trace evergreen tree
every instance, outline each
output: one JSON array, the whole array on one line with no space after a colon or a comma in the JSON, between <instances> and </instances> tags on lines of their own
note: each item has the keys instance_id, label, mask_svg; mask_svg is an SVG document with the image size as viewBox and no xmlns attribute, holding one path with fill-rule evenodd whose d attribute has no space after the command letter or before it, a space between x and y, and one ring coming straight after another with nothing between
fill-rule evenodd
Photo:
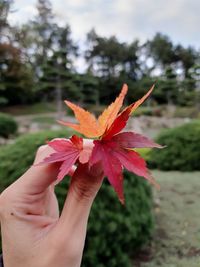
<instances>
[{"instance_id":1,"label":"evergreen tree","mask_svg":"<svg viewBox=\"0 0 200 267\"><path fill-rule=\"evenodd\" d=\"M15 38L13 29L15 28L9 25L8 18L9 12L11 12L12 0L4 0L0 2L0 105L25 103L31 100L32 92L32 75L30 67L24 62L23 58L23 54L21 49L18 43L14 42Z\"/></svg>"},{"instance_id":2,"label":"evergreen tree","mask_svg":"<svg viewBox=\"0 0 200 267\"><path fill-rule=\"evenodd\" d=\"M9 32L10 26L8 22L8 15L11 10L11 5L12 7L13 0L1 0L0 5L0 43L3 42L8 41L10 33Z\"/></svg>"},{"instance_id":3,"label":"evergreen tree","mask_svg":"<svg viewBox=\"0 0 200 267\"><path fill-rule=\"evenodd\" d=\"M63 98L71 98L79 99L80 95L79 89L73 81L73 77L74 75L72 57L77 55L77 48L74 44L71 38L71 31L69 26L67 25L64 27L60 27L54 23L50 37L50 42L53 44L50 51L50 55L46 59L46 60L41 66L41 76L39 81L39 85L42 90L43 94L48 94L51 99L53 95L56 96L57 109L59 115L61 111L61 102Z\"/></svg>"}]
</instances>

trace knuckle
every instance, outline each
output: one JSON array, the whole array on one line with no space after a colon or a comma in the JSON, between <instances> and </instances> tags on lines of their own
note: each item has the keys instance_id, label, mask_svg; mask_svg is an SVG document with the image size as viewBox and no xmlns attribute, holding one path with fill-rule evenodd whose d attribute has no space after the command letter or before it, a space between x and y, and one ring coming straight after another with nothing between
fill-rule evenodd
<instances>
[{"instance_id":1,"label":"knuckle","mask_svg":"<svg viewBox=\"0 0 200 267\"><path fill-rule=\"evenodd\" d=\"M37 151L36 155L42 153L47 147L47 145L43 145L39 147Z\"/></svg>"},{"instance_id":2,"label":"knuckle","mask_svg":"<svg viewBox=\"0 0 200 267\"><path fill-rule=\"evenodd\" d=\"M70 186L70 190L71 192L78 202L90 201L93 200L97 193L100 187L101 183L101 181L95 181L95 179L93 179L91 183L91 181L86 181L83 179L79 179L73 180L73 178Z\"/></svg>"},{"instance_id":3,"label":"knuckle","mask_svg":"<svg viewBox=\"0 0 200 267\"><path fill-rule=\"evenodd\" d=\"M43 155L46 150L48 146L49 145L44 145L40 146L37 150L35 157L34 163L36 163L43 159L44 156Z\"/></svg>"},{"instance_id":4,"label":"knuckle","mask_svg":"<svg viewBox=\"0 0 200 267\"><path fill-rule=\"evenodd\" d=\"M90 200L93 196L94 192L90 189L84 187L86 186L82 185L76 185L78 186L74 186L73 190L73 194L77 202L88 200Z\"/></svg>"}]
</instances>

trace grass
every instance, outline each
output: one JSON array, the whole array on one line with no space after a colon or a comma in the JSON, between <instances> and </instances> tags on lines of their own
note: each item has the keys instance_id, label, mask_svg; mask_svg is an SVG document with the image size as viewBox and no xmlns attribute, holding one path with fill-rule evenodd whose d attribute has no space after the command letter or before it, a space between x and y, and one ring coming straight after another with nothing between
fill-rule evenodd
<instances>
[{"instance_id":1,"label":"grass","mask_svg":"<svg viewBox=\"0 0 200 267\"><path fill-rule=\"evenodd\" d=\"M52 102L50 103L44 102L40 102L42 103L37 103L30 105L24 105L8 107L2 109L2 111L10 114L14 116L24 115L35 114L48 113L52 112L56 112L56 104Z\"/></svg>"},{"instance_id":2,"label":"grass","mask_svg":"<svg viewBox=\"0 0 200 267\"><path fill-rule=\"evenodd\" d=\"M170 116L166 105L160 105L151 107L146 106L142 106L134 112L134 116L139 116L143 115L150 116L165 116L167 111L168 116L172 117L187 118L198 118L200 117L200 113L197 107L189 107L185 106L183 107L177 106L174 110L170 112ZM14 116L25 115L37 114L44 113L49 113L56 112L56 103L54 102L38 102L40 103L36 103L27 105L19 105L8 107L1 108L0 111L8 113ZM86 104L82 106L87 109L91 112L97 116L107 107L104 105L100 105ZM66 109L66 107L62 101L62 107L63 111L68 111L68 115L72 115L72 114L69 109Z\"/></svg>"},{"instance_id":3,"label":"grass","mask_svg":"<svg viewBox=\"0 0 200 267\"><path fill-rule=\"evenodd\" d=\"M161 186L161 191L154 193L155 203L156 225L155 234L152 243L145 253L143 253L140 260L134 265L140 267L200 267L200 187L200 172L192 172L188 173L176 172L168 172L154 171L154 175Z\"/></svg>"},{"instance_id":4,"label":"grass","mask_svg":"<svg viewBox=\"0 0 200 267\"><path fill-rule=\"evenodd\" d=\"M55 124L56 122L56 121L55 117L43 116L37 116L33 118L32 121L33 122L41 123L50 124Z\"/></svg>"}]
</instances>

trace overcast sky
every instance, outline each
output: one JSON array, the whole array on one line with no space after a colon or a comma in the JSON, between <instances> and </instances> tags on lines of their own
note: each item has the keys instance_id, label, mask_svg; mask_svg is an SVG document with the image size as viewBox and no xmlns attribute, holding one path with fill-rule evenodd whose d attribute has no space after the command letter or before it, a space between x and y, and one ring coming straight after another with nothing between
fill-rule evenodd
<instances>
[{"instance_id":1,"label":"overcast sky","mask_svg":"<svg viewBox=\"0 0 200 267\"><path fill-rule=\"evenodd\" d=\"M126 41L130 42L138 37L142 42L153 37L156 32L161 32L167 34L176 43L181 43L186 46L191 45L199 49L200 47L200 35L199 31L200 19L200 0L129 0L52 0L53 9L58 21L62 23L66 22L70 24L74 39L81 42L84 39L85 35L91 28L95 28L98 34L105 36L115 35L122 41ZM33 17L36 13L35 6L36 0L15 0L14 9L17 11L10 15L9 20L13 23L21 23Z\"/></svg>"}]
</instances>

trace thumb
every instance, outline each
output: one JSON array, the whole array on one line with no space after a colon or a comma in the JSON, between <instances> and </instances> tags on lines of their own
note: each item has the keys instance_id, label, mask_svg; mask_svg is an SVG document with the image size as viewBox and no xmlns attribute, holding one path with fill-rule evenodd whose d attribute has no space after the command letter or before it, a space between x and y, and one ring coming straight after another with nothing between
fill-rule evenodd
<instances>
[{"instance_id":1,"label":"thumb","mask_svg":"<svg viewBox=\"0 0 200 267\"><path fill-rule=\"evenodd\" d=\"M62 163L57 163L45 164L34 166L37 164L43 161L43 159L47 157L51 154L55 152L52 148L47 145L44 145L39 148L36 154L35 160L34 161L34 165L31 166L20 178L17 182L26 192L33 194L40 193L46 190L48 187L50 185L55 181L58 174L60 165Z\"/></svg>"}]
</instances>

